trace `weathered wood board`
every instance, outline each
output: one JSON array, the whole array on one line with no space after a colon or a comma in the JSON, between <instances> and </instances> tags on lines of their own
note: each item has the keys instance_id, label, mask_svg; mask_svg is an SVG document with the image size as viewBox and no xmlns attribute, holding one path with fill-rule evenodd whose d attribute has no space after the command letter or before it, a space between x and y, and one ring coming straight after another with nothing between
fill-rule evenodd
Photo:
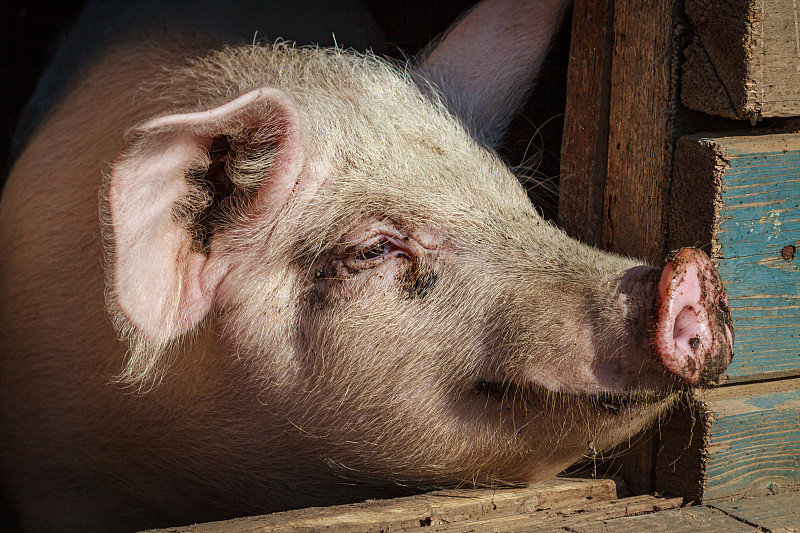
<instances>
[{"instance_id":1,"label":"weathered wood board","mask_svg":"<svg viewBox=\"0 0 800 533\"><path fill-rule=\"evenodd\" d=\"M717 501L722 498L768 495L779 491L800 489L800 384L800 377L740 385L730 385L707 391L695 391L688 396L661 426L660 431L669 438L662 439L656 465L656 486L658 491L670 495L679 495L692 502Z\"/></svg>"},{"instance_id":2,"label":"weathered wood board","mask_svg":"<svg viewBox=\"0 0 800 533\"><path fill-rule=\"evenodd\" d=\"M681 498L661 498L650 495L608 500L590 501L567 500L552 502L553 508L534 511L504 507L505 512L486 507L481 519L454 515L440 515L421 521L398 522L397 517L408 510L408 504L431 495L318 509L309 509L159 530L163 533L243 533L314 532L327 531L331 533L424 531L431 533L496 533L524 531L530 533L558 532L563 533L641 533L693 533L701 531L711 533L795 533L800 530L800 491L771 496L713 503L702 506L680 508ZM367 522L360 522L365 509L384 510L383 518L373 516ZM503 489L494 494L502 496Z\"/></svg>"},{"instance_id":3,"label":"weathered wood board","mask_svg":"<svg viewBox=\"0 0 800 533\"><path fill-rule=\"evenodd\" d=\"M602 242L603 248L659 264L665 255L666 194L668 189L671 161L672 125L665 111L671 108L673 90L669 67L672 51L672 3L659 0L615 0L614 5L614 33L609 118L608 161L605 190Z\"/></svg>"},{"instance_id":4,"label":"weathered wood board","mask_svg":"<svg viewBox=\"0 0 800 533\"><path fill-rule=\"evenodd\" d=\"M705 474L706 479L704 501L735 496L764 495L800 486L800 378L744 385L724 387L709 392L706 397L708 407L715 419L709 430L708 463Z\"/></svg>"},{"instance_id":5,"label":"weathered wood board","mask_svg":"<svg viewBox=\"0 0 800 533\"><path fill-rule=\"evenodd\" d=\"M453 533L467 531L482 533L505 531L564 531L591 521L607 520L638 514L678 508L682 505L682 498L663 498L647 494L618 500L615 481L608 480L584 480L559 478L538 486L521 489L492 489L440 491L409 497L320 508L312 508L162 530L177 533L313 532L326 531L341 533L401 531L418 531L422 528L429 533Z\"/></svg>"},{"instance_id":6,"label":"weathered wood board","mask_svg":"<svg viewBox=\"0 0 800 533\"><path fill-rule=\"evenodd\" d=\"M726 374L732 382L800 374L800 254L796 253L800 245L800 134L724 135L698 135L682 137L677 143L669 215L669 245L672 250L684 246L701 246L712 256L727 287L735 329L734 359Z\"/></svg>"},{"instance_id":7,"label":"weathered wood board","mask_svg":"<svg viewBox=\"0 0 800 533\"><path fill-rule=\"evenodd\" d=\"M618 500L585 503L585 505L565 507L549 510L490 517L480 520L471 520L430 527L426 532L435 533L491 533L524 531L528 533L540 533L556 531L572 531L586 523L612 519L644 513L650 513L664 509L680 508L682 502L681 498L664 499L647 494Z\"/></svg>"},{"instance_id":8,"label":"weathered wood board","mask_svg":"<svg viewBox=\"0 0 800 533\"><path fill-rule=\"evenodd\" d=\"M708 113L734 118L755 120L761 117L777 117L800 116L800 13L796 0L686 0L685 9L694 33L693 41L685 51L686 61L683 66L681 100L687 107Z\"/></svg>"},{"instance_id":9,"label":"weathered wood board","mask_svg":"<svg viewBox=\"0 0 800 533\"><path fill-rule=\"evenodd\" d=\"M730 517L719 511L705 507L693 507L677 510L672 510L646 515L621 518L601 522L597 522L571 528L570 531L576 533L640 533L644 532L657 533L756 533L761 530Z\"/></svg>"},{"instance_id":10,"label":"weathered wood board","mask_svg":"<svg viewBox=\"0 0 800 533\"><path fill-rule=\"evenodd\" d=\"M660 264L666 253L666 197L670 175L673 141L672 106L676 96L671 67L673 52L673 3L656 0L575 0L574 4L561 163L558 222L571 235L592 245ZM635 494L652 491L651 463L654 446L651 438L644 438L611 469L625 479Z\"/></svg>"},{"instance_id":11,"label":"weathered wood board","mask_svg":"<svg viewBox=\"0 0 800 533\"><path fill-rule=\"evenodd\" d=\"M451 523L505 516L527 514L554 508L560 509L581 508L588 503L615 501L619 495L617 482L609 479L598 480L557 478L531 487L504 489L461 489L437 491L420 495L383 500L376 500L353 504L303 509L174 529L167 531L204 533L220 532L289 531L293 532L332 531L342 532L393 531L409 529L418 529L422 526L439 526Z\"/></svg>"},{"instance_id":12,"label":"weathered wood board","mask_svg":"<svg viewBox=\"0 0 800 533\"><path fill-rule=\"evenodd\" d=\"M709 506L723 511L730 516L749 523L757 525L772 533L789 532L800 532L800 492L786 492L764 497L741 499L727 499L715 502Z\"/></svg>"},{"instance_id":13,"label":"weathered wood board","mask_svg":"<svg viewBox=\"0 0 800 533\"><path fill-rule=\"evenodd\" d=\"M606 249L660 263L666 251L664 229L667 191L672 155L672 124L670 117L674 89L670 73L673 27L672 3L655 0L628 0L604 1L575 0L564 135L562 144L559 207L559 223L572 235Z\"/></svg>"}]
</instances>

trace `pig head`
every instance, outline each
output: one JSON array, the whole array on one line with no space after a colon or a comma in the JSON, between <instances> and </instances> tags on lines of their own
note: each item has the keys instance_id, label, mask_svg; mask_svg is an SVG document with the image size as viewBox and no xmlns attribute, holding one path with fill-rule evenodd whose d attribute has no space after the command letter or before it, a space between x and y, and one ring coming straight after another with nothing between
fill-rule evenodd
<instances>
[{"instance_id":1,"label":"pig head","mask_svg":"<svg viewBox=\"0 0 800 533\"><path fill-rule=\"evenodd\" d=\"M167 37L115 47L99 60L42 124L13 169L0 204L0 241L7 256L2 265L2 369L3 491L28 528L124 530L398 495L433 487L531 482L551 477L590 451L611 447L655 420L683 387L712 382L730 362L733 337L724 289L710 260L697 250L681 250L660 270L580 244L540 217L517 180L491 149L520 102L547 48L547 39L510 61L514 75L497 77L494 61L466 76L458 55L477 41L470 32L516 24L483 12L480 5L409 73L370 55L282 45L210 49L202 39ZM564 6L529 7L544 26L555 26Z\"/></svg>"}]
</instances>

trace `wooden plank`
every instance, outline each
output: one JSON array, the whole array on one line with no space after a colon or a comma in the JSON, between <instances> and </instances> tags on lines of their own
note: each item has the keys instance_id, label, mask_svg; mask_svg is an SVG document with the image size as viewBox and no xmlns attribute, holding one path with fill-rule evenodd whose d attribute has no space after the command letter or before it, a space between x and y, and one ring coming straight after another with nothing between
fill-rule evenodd
<instances>
[{"instance_id":1,"label":"wooden plank","mask_svg":"<svg viewBox=\"0 0 800 533\"><path fill-rule=\"evenodd\" d=\"M457 522L445 526L431 528L429 533L454 533L466 531L473 533L493 533L523 531L528 533L549 532L557 530L568 531L577 526L592 522L670 509L679 508L682 504L682 498L667 499L655 497L651 495L642 495L618 500L588 504L580 506L555 510L496 517L478 521Z\"/></svg>"},{"instance_id":2,"label":"wooden plank","mask_svg":"<svg viewBox=\"0 0 800 533\"><path fill-rule=\"evenodd\" d=\"M686 52L687 60L683 66L682 83L682 101L687 107L708 113L734 118L755 120L762 117L783 117L800 115L800 16L796 0L686 0L685 9L692 26L694 37Z\"/></svg>"},{"instance_id":3,"label":"wooden plank","mask_svg":"<svg viewBox=\"0 0 800 533\"><path fill-rule=\"evenodd\" d=\"M374 532L443 524L490 516L504 516L559 507L579 506L585 503L617 499L617 484L611 480L598 480L558 478L532 487L511 489L448 490L388 500L369 501L355 504L303 509L265 515L163 530L158 531L176 533L241 533L263 531L295 533L325 531L348 532Z\"/></svg>"},{"instance_id":4,"label":"wooden plank","mask_svg":"<svg viewBox=\"0 0 800 533\"><path fill-rule=\"evenodd\" d=\"M669 66L672 58L672 40L673 30L672 3L659 0L617 0L614 4L614 32L607 171L604 207L603 247L617 252L646 259L654 264L660 264L666 253L666 202L671 165L672 142L671 133L672 86Z\"/></svg>"},{"instance_id":5,"label":"wooden plank","mask_svg":"<svg viewBox=\"0 0 800 533\"><path fill-rule=\"evenodd\" d=\"M800 485L800 471L797 467L800 462L800 378L795 378L742 385L732 385L708 391L696 391L681 404L661 426L661 433L670 437L662 441L656 465L656 486L658 491L670 495L679 495L691 502L698 502L744 495L763 495Z\"/></svg>"},{"instance_id":6,"label":"wooden plank","mask_svg":"<svg viewBox=\"0 0 800 533\"><path fill-rule=\"evenodd\" d=\"M533 533L559 531L566 533L629 532L675 533L701 531L715 533L768 531L772 533L795 533L800 520L800 491L765 497L715 502L711 505L679 509L681 498L660 498L648 495L598 502L585 501L576 505L566 505L555 509L516 513L495 513L483 520L457 520L447 523L385 525L385 531L420 531L420 527L431 533L451 533L467 531L474 533L496 533L518 531ZM277 526L263 517L251 518L161 530L178 533L182 532L229 531L238 532L311 531L291 522ZM354 525L348 522L341 527L335 524L311 530L336 532L353 531L375 531L371 524ZM337 507L348 509L358 506L350 505ZM287 513L278 513L270 516L282 517Z\"/></svg>"},{"instance_id":7,"label":"wooden plank","mask_svg":"<svg viewBox=\"0 0 800 533\"><path fill-rule=\"evenodd\" d=\"M685 60L682 66L681 87L681 100L686 107L704 112L713 115L718 115L731 118L739 118L739 112L733 104L732 97L728 92L705 48L701 44L699 38L696 34L692 41L686 48L684 52ZM742 109L743 114L749 112ZM754 114L753 118L758 119Z\"/></svg>"},{"instance_id":8,"label":"wooden plank","mask_svg":"<svg viewBox=\"0 0 800 533\"><path fill-rule=\"evenodd\" d=\"M726 374L727 380L740 381L800 374L800 258L795 254L800 242L800 134L765 134L755 135L727 134L711 135L699 134L681 138L676 145L674 179L670 196L669 229L671 250L688 245L700 245L712 256L727 287L736 335L733 361Z\"/></svg>"},{"instance_id":9,"label":"wooden plank","mask_svg":"<svg viewBox=\"0 0 800 533\"><path fill-rule=\"evenodd\" d=\"M177 528L162 531L178 532L233 531L233 532L327 530L332 532L355 531L418 531L420 527L425 527L425 531L431 533L453 533L467 531L474 533L493 533L519 531L533 533L558 530L568 530L575 526L592 522L679 508L682 504L682 498L662 498L649 495L642 495L616 500L600 501L567 502L562 506L554 509L531 512L495 512L480 520L441 520L437 523L433 521L413 522L402 524L390 522L393 518L387 515L381 530L370 523L358 524L347 523L343 524L333 523L329 520L323 525L321 520L310 529L306 529L307 524L299 525L290 521L276 529L274 522L268 522L264 516ZM241 529L246 521L246 529ZM214 529L206 529L209 525ZM349 508L353 505L340 507Z\"/></svg>"},{"instance_id":10,"label":"wooden plank","mask_svg":"<svg viewBox=\"0 0 800 533\"><path fill-rule=\"evenodd\" d=\"M727 499L714 503L710 506L721 510L730 516L746 522L763 528L772 533L787 533L800 531L800 492L788 492L758 498L738 499Z\"/></svg>"},{"instance_id":11,"label":"wooden plank","mask_svg":"<svg viewBox=\"0 0 800 533\"><path fill-rule=\"evenodd\" d=\"M558 224L570 235L591 245L600 245L602 240L603 212L607 160L613 25L613 2L609 0L574 0L569 63L567 77L567 96L561 154L561 171L559 189Z\"/></svg>"},{"instance_id":12,"label":"wooden plank","mask_svg":"<svg viewBox=\"0 0 800 533\"><path fill-rule=\"evenodd\" d=\"M678 510L665 511L653 514L616 519L571 527L570 531L574 533L640 533L644 531L651 533L756 533L761 530L730 517L719 511L705 507L691 507Z\"/></svg>"},{"instance_id":13,"label":"wooden plank","mask_svg":"<svg viewBox=\"0 0 800 533\"><path fill-rule=\"evenodd\" d=\"M800 462L800 378L796 378L741 385L726 386L709 391L696 391L674 410L660 428L662 435L670 435L662 441L656 467L656 488L663 494L683 496L687 501L698 502L744 495L763 495L800 485L800 471L797 467Z\"/></svg>"},{"instance_id":14,"label":"wooden plank","mask_svg":"<svg viewBox=\"0 0 800 533\"><path fill-rule=\"evenodd\" d=\"M715 419L709 431L707 452L708 456L704 497L705 501L740 495L764 495L800 485L800 378L725 387L708 392L705 399Z\"/></svg>"}]
</instances>

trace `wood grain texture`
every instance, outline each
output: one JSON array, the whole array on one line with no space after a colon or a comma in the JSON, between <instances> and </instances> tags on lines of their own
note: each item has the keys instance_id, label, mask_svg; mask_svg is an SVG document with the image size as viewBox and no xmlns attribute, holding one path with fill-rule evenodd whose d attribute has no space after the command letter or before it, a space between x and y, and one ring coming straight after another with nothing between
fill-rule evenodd
<instances>
[{"instance_id":1,"label":"wood grain texture","mask_svg":"<svg viewBox=\"0 0 800 533\"><path fill-rule=\"evenodd\" d=\"M613 23L613 2L609 0L575 0L573 9L569 64L567 78L567 96L561 154L561 173L559 187L558 223L570 235L595 247L602 243L603 209L607 162Z\"/></svg>"},{"instance_id":2,"label":"wood grain texture","mask_svg":"<svg viewBox=\"0 0 800 533\"><path fill-rule=\"evenodd\" d=\"M559 223L571 235L593 245L660 264L665 254L665 209L672 150L670 111L674 95L670 77L673 25L672 2L627 0L591 2L587 0L577 0L574 7L565 126L563 137L559 205ZM654 440L641 439L632 450L611 465L611 470L623 477L634 493L650 492L653 487Z\"/></svg>"},{"instance_id":3,"label":"wood grain texture","mask_svg":"<svg viewBox=\"0 0 800 533\"><path fill-rule=\"evenodd\" d=\"M672 90L670 72L673 26L672 3L658 0L617 0L614 6L614 32L607 171L604 206L603 247L624 254L642 258L656 264L661 263L666 251L665 218L666 199L671 168L671 122Z\"/></svg>"},{"instance_id":4,"label":"wood grain texture","mask_svg":"<svg viewBox=\"0 0 800 533\"><path fill-rule=\"evenodd\" d=\"M727 288L734 321L735 334L734 359L726 374L732 382L800 374L800 256L795 253L800 246L800 134L725 135L697 135L683 137L677 144L675 156L675 179L672 187L669 218L670 249L700 244L715 260Z\"/></svg>"},{"instance_id":5,"label":"wood grain texture","mask_svg":"<svg viewBox=\"0 0 800 533\"><path fill-rule=\"evenodd\" d=\"M532 487L512 489L449 490L387 500L377 500L354 504L294 510L256 517L251 517L168 530L172 532L189 532L202 533L223 532L240 533L262 531L309 532L324 531L351 532L392 531L493 517L499 517L556 508L565 508L584 505L588 502L611 501L617 499L617 484L611 480L591 480L558 478Z\"/></svg>"},{"instance_id":6,"label":"wood grain texture","mask_svg":"<svg viewBox=\"0 0 800 533\"><path fill-rule=\"evenodd\" d=\"M687 60L683 67L682 84L682 102L692 109L734 118L755 120L762 117L800 116L800 14L796 0L686 0L686 11L694 31L694 38L686 52Z\"/></svg>"},{"instance_id":7,"label":"wood grain texture","mask_svg":"<svg viewBox=\"0 0 800 533\"><path fill-rule=\"evenodd\" d=\"M800 485L800 391L800 378L726 387L709 392L706 399L715 419L709 431L708 464L706 471L705 501L736 496L754 496L765 495Z\"/></svg>"},{"instance_id":8,"label":"wood grain texture","mask_svg":"<svg viewBox=\"0 0 800 533\"><path fill-rule=\"evenodd\" d=\"M684 105L692 109L699 110L709 114L740 119L739 112L733 104L732 99L713 62L696 35L684 51L685 60L682 66L681 87L681 98Z\"/></svg>"},{"instance_id":9,"label":"wood grain texture","mask_svg":"<svg viewBox=\"0 0 800 533\"><path fill-rule=\"evenodd\" d=\"M430 533L452 533L468 531L474 533L494 533L523 531L531 533L548 532L573 533L622 532L679 533L683 532L740 533L755 533L763 530L772 533L796 533L797 518L800 507L800 491L772 496L727 502L715 502L709 505L679 509L680 498L667 499L646 495L620 499L577 504L565 502L563 506L531 513L525 512L505 514L497 513L483 520L460 519L422 524L394 525L392 516L388 513L382 526L369 523L357 524L345 521L340 523L326 519L318 521L312 526L308 523L294 521L292 513L314 513L312 509L160 530L163 533L232 533L329 531L341 533L349 531L424 531ZM342 517L351 511L358 511L364 504L339 506Z\"/></svg>"},{"instance_id":10,"label":"wood grain texture","mask_svg":"<svg viewBox=\"0 0 800 533\"><path fill-rule=\"evenodd\" d=\"M712 424L712 415L700 394L686 393L679 401L665 420L660 423L659 432L662 436L655 464L655 488L661 494L683 497L687 502L696 503L703 501L708 463L709 459L708 450L711 440L709 431Z\"/></svg>"},{"instance_id":11,"label":"wood grain texture","mask_svg":"<svg viewBox=\"0 0 800 533\"><path fill-rule=\"evenodd\" d=\"M787 492L759 498L735 499L726 499L715 502L709 506L721 510L730 516L759 526L772 533L782 533L797 532L800 528L800 492Z\"/></svg>"},{"instance_id":12,"label":"wood grain texture","mask_svg":"<svg viewBox=\"0 0 800 533\"><path fill-rule=\"evenodd\" d=\"M589 522L601 521L680 507L683 501L679 498L661 498L650 495L641 495L633 497L610 501L587 503L586 505L490 518L484 520L459 522L425 529L426 533L462 533L466 531L473 533L525 532L532 533L559 531L570 531Z\"/></svg>"},{"instance_id":13,"label":"wood grain texture","mask_svg":"<svg viewBox=\"0 0 800 533\"><path fill-rule=\"evenodd\" d=\"M569 530L574 533L686 533L756 533L761 530L730 517L719 511L706 507L693 507L683 509L666 511L647 515L623 518L575 527Z\"/></svg>"}]
</instances>

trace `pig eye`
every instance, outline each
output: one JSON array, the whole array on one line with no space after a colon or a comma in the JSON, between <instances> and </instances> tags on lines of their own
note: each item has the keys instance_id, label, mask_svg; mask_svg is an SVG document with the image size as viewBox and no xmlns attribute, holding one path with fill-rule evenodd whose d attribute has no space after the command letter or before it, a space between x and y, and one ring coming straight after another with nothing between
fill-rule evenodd
<instances>
[{"instance_id":1,"label":"pig eye","mask_svg":"<svg viewBox=\"0 0 800 533\"><path fill-rule=\"evenodd\" d=\"M343 260L343 264L350 270L357 271L374 267L386 260L394 257L405 258L409 258L409 254L404 246L401 245L394 239L386 237L380 237L359 249L354 252L347 258Z\"/></svg>"},{"instance_id":2,"label":"pig eye","mask_svg":"<svg viewBox=\"0 0 800 533\"><path fill-rule=\"evenodd\" d=\"M372 245L368 248L359 251L355 254L355 258L361 261L365 261L377 258L385 254L388 242L384 240L385 241L380 241Z\"/></svg>"}]
</instances>

